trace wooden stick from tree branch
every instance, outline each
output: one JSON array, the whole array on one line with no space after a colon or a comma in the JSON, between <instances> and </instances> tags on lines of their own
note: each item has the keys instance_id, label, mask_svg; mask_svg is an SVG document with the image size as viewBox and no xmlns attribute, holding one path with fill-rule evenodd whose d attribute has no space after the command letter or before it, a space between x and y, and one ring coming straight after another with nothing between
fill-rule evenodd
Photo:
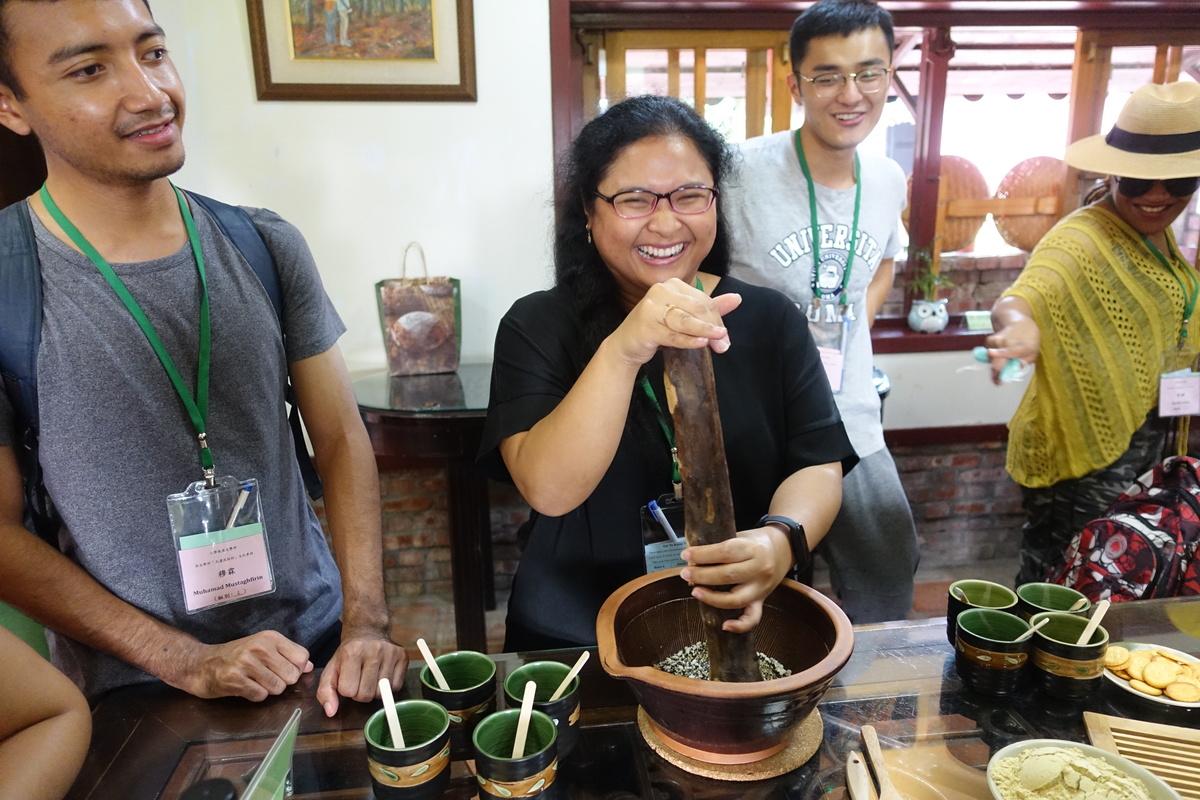
<instances>
[{"instance_id":1,"label":"wooden stick from tree branch","mask_svg":"<svg viewBox=\"0 0 1200 800\"><path fill-rule=\"evenodd\" d=\"M683 486L686 540L690 546L718 543L736 537L736 527L709 348L688 350L664 348L665 385L668 404L673 417ZM721 610L701 602L700 607L705 626L710 662L710 679L731 682L761 681L752 635L726 632L721 629L723 621L741 616L741 610ZM730 587L712 587L721 591Z\"/></svg>"}]
</instances>

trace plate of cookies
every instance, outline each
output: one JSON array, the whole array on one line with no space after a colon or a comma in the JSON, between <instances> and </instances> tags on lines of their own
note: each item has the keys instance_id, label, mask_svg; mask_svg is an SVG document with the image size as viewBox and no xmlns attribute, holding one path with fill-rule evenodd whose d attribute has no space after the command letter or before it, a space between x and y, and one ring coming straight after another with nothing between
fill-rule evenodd
<instances>
[{"instance_id":1,"label":"plate of cookies","mask_svg":"<svg viewBox=\"0 0 1200 800\"><path fill-rule=\"evenodd\" d=\"M1142 698L1165 705L1189 708L1200 708L1200 659L1177 650L1153 644L1126 642L1109 644L1105 656L1105 677L1123 689Z\"/></svg>"}]
</instances>

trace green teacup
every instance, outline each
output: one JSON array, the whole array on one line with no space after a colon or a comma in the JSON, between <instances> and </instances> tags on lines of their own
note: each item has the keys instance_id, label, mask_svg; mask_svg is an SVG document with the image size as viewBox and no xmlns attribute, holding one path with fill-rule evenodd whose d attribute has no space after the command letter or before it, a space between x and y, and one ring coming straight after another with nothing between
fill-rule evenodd
<instances>
[{"instance_id":1,"label":"green teacup","mask_svg":"<svg viewBox=\"0 0 1200 800\"><path fill-rule=\"evenodd\" d=\"M420 670L421 692L422 696L443 706L449 714L452 751L456 759L469 758L472 731L481 718L495 710L496 692L496 664L487 654L472 651L455 651L434 658L448 684L449 690L440 689L427 664Z\"/></svg>"},{"instance_id":2,"label":"green teacup","mask_svg":"<svg viewBox=\"0 0 1200 800\"><path fill-rule=\"evenodd\" d=\"M368 753L368 764L375 798L382 800L433 800L441 796L449 784L450 776L449 716L443 707L429 700L411 699L397 702L395 706L405 747L398 748L393 741L384 710L380 709L370 717L363 729Z\"/></svg>"},{"instance_id":3,"label":"green teacup","mask_svg":"<svg viewBox=\"0 0 1200 800\"><path fill-rule=\"evenodd\" d=\"M510 708L519 708L526 683L532 680L537 687L534 698L533 708L546 714L553 720L557 728L559 758L565 758L574 746L578 736L580 709L580 680L578 676L574 677L562 695L557 700L549 701L551 697L571 669L567 664L550 661L538 661L525 664L511 672L504 681L505 704Z\"/></svg>"},{"instance_id":4,"label":"green teacup","mask_svg":"<svg viewBox=\"0 0 1200 800\"><path fill-rule=\"evenodd\" d=\"M556 728L552 719L544 713L534 710L531 714L525 747L521 757L513 758L513 746L520 713L520 709L509 709L491 715L481 721L474 731L473 738L477 779L482 790L481 796L526 797L542 793L550 789L557 775L558 768Z\"/></svg>"},{"instance_id":5,"label":"green teacup","mask_svg":"<svg viewBox=\"0 0 1200 800\"><path fill-rule=\"evenodd\" d=\"M990 581L973 579L955 581L948 587L946 635L951 647L956 646L957 618L960 613L970 608L990 608L1015 613L1015 608L1018 601L1017 595L1009 588Z\"/></svg>"},{"instance_id":6,"label":"green teacup","mask_svg":"<svg viewBox=\"0 0 1200 800\"><path fill-rule=\"evenodd\" d=\"M1037 582L1024 584L1016 588L1017 600L1017 614L1027 621L1035 614L1047 611L1059 611L1086 616L1092 606L1089 599L1082 593L1074 589L1057 584ZM1079 608L1073 609L1075 604L1082 602Z\"/></svg>"}]
</instances>

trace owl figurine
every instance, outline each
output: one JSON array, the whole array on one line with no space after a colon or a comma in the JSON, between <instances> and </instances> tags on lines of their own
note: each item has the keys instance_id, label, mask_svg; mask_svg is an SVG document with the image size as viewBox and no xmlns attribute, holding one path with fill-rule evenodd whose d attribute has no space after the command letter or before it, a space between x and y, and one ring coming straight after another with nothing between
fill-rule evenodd
<instances>
[{"instance_id":1,"label":"owl figurine","mask_svg":"<svg viewBox=\"0 0 1200 800\"><path fill-rule=\"evenodd\" d=\"M935 301L914 300L907 319L910 328L915 332L934 333L943 331L948 323L948 313L945 299L933 300Z\"/></svg>"}]
</instances>

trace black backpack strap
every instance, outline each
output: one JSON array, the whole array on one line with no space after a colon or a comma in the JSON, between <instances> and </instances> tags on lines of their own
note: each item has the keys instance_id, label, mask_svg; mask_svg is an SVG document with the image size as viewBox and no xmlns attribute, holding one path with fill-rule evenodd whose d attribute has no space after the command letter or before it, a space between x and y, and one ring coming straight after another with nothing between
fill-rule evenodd
<instances>
[{"instance_id":1,"label":"black backpack strap","mask_svg":"<svg viewBox=\"0 0 1200 800\"><path fill-rule=\"evenodd\" d=\"M17 435L15 450L23 474L26 527L56 546L61 521L44 487L38 453L39 415L36 368L42 321L42 288L36 241L27 200L0 210L0 370L4 390L17 414Z\"/></svg>"},{"instance_id":2,"label":"black backpack strap","mask_svg":"<svg viewBox=\"0 0 1200 800\"><path fill-rule=\"evenodd\" d=\"M247 212L240 208L191 192L186 193L211 215L221 231L243 255L261 282L274 308L281 330L285 330L282 291L275 263L261 235ZM309 456L302 429L300 415L293 388L289 378L286 390L286 400L290 407L289 418L297 460L305 486L311 498L318 499L323 495L323 488L318 473Z\"/></svg>"}]
</instances>

